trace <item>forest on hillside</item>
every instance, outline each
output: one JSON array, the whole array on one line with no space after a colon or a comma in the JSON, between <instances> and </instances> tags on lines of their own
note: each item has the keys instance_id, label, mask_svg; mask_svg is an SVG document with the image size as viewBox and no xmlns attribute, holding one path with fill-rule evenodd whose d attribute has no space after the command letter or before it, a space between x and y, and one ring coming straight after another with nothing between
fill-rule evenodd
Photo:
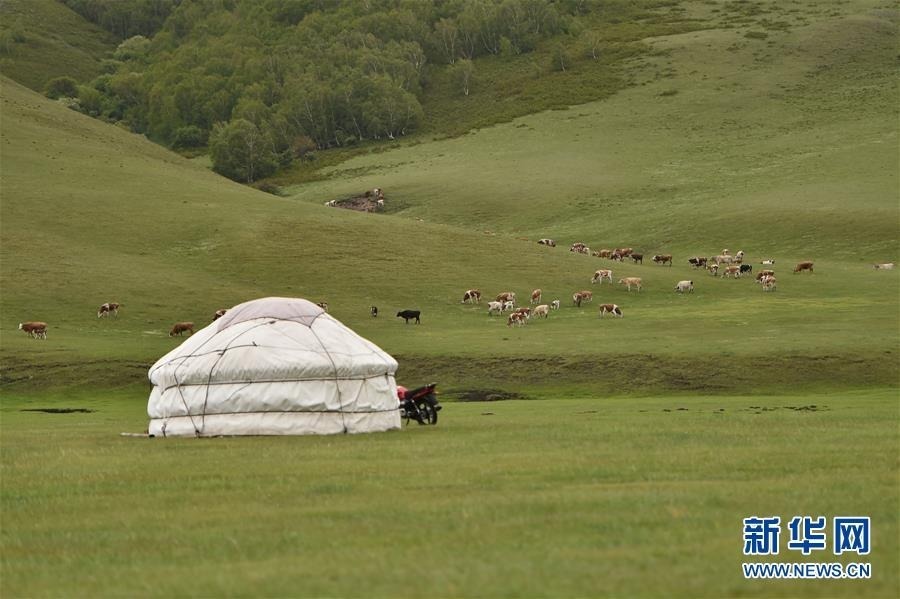
<instances>
[{"instance_id":1,"label":"forest on hillside","mask_svg":"<svg viewBox=\"0 0 900 599\"><path fill-rule=\"evenodd\" d=\"M466 97L480 57L514 57L532 53L543 44L546 71L564 70L575 60L597 59L604 48L603 24L647 18L653 9L678 3L665 0L361 0L59 0L85 18L107 30L121 40L112 57L103 61L103 74L86 83L65 76L49 82L46 93L91 116L120 124L174 149L209 148L215 170L235 180L253 183L313 151L401 137L421 129L424 117L422 97L436 73L453 81L453 92Z\"/></svg>"}]
</instances>

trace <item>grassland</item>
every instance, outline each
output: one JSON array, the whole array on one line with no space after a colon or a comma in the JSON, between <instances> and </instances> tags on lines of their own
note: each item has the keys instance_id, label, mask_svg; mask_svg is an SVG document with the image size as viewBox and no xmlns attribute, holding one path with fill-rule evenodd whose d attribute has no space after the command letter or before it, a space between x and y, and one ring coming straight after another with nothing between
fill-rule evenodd
<instances>
[{"instance_id":1,"label":"grassland","mask_svg":"<svg viewBox=\"0 0 900 599\"><path fill-rule=\"evenodd\" d=\"M43 90L47 82L56 77L69 76L82 83L89 81L102 72L101 60L110 57L117 44L113 36L99 27L90 23L60 2L53 0L5 0L0 6L0 39L3 43L0 53L0 72L20 83L39 92Z\"/></svg>"},{"instance_id":2,"label":"grassland","mask_svg":"<svg viewBox=\"0 0 900 599\"><path fill-rule=\"evenodd\" d=\"M390 434L349 437L184 440L118 438L119 430L139 430L145 425L144 404L131 394L86 393L3 400L3 588L5 596L169 596L173 595L418 597L425 596L726 596L893 597L898 589L898 408L894 389L810 396L597 399L448 404L437 427L416 427ZM779 514L783 521L805 514L871 515L874 547L866 561L872 562L872 580L759 582L742 580L742 517ZM803 556L783 546L777 561L846 561L846 557ZM67 407L95 410L91 413L54 414L22 409Z\"/></svg>"},{"instance_id":3,"label":"grassland","mask_svg":"<svg viewBox=\"0 0 900 599\"><path fill-rule=\"evenodd\" d=\"M898 589L898 352L900 348L900 271L874 271L870 264L900 259L896 83L897 7L861 1L850 3L709 3L684 5L709 26L688 33L644 40L656 51L632 65L636 86L603 101L525 117L454 139L425 140L326 167L324 180L288 188L291 198L275 197L229 182L141 138L79 115L3 78L0 93L0 394L1 593L5 596L217 594L367 596L477 595L896 596ZM148 365L179 342L165 335L174 320L209 321L214 310L268 294L328 300L333 315L399 358L401 383L437 379L449 400L499 391L534 400L487 403L448 402L438 427L356 438L157 440L120 438L118 432L145 430ZM872 581L746 583L740 576L740 520L748 515L852 514L873 517ZM629 245L646 253L675 253L675 266L612 264L616 276L643 276L644 292L588 283L593 272L611 263L534 244L544 236L601 247ZM516 329L459 300L470 286L492 294L511 289L524 296L536 286L565 305L547 321ZM764 294L750 279L722 280L689 269L686 256L717 251L744 249L756 269L761 258L776 258L779 290ZM323 201L376 186L387 190L388 214L366 215L322 207ZM576 309L567 298L584 287L623 307L625 318L600 320L591 304ZM36 342L15 329L24 319L50 322L49 340ZM125 304L118 319L96 319L96 306L110 300ZM423 325L405 325L392 314L407 307L423 310ZM792 262L815 259L814 275L790 275ZM671 290L679 279L694 279L696 292L682 297ZM74 407L96 411L61 415L24 410Z\"/></svg>"}]
</instances>

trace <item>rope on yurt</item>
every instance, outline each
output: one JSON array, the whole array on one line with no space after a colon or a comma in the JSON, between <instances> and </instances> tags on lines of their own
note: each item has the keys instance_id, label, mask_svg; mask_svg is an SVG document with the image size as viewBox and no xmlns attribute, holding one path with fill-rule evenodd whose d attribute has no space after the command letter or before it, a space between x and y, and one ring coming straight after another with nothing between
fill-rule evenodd
<instances>
[{"instance_id":1,"label":"rope on yurt","mask_svg":"<svg viewBox=\"0 0 900 599\"><path fill-rule=\"evenodd\" d=\"M257 324L243 331L230 340L224 348L215 351L219 354L209 371L205 388L204 400L201 412L201 429L205 428L205 419L209 396L209 390L215 368L228 350L233 348L232 344L242 336L258 327L266 325L273 324L276 320L267 320L266 322ZM257 343L253 342L249 345L246 344L233 347L258 347ZM252 384L252 380L248 384Z\"/></svg>"},{"instance_id":2,"label":"rope on yurt","mask_svg":"<svg viewBox=\"0 0 900 599\"><path fill-rule=\"evenodd\" d=\"M335 387L337 391L339 404L339 412L341 416L341 422L343 431L345 434L349 432L345 421L343 405L343 400L336 364L330 353L322 341L313 328L315 317L308 327L310 331L319 343L332 365L333 369Z\"/></svg>"}]
</instances>

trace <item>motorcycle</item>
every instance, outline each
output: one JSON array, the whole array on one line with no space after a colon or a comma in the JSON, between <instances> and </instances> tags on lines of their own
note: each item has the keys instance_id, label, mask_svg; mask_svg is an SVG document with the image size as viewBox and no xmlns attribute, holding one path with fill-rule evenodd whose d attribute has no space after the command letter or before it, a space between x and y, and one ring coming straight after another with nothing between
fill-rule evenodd
<instances>
[{"instance_id":1,"label":"motorcycle","mask_svg":"<svg viewBox=\"0 0 900 599\"><path fill-rule=\"evenodd\" d=\"M438 413L442 407L439 403L435 389L438 383L431 383L427 385L411 390L398 385L398 399L400 403L400 411L401 417L406 419L407 423L411 420L415 420L421 425L436 425L438 418Z\"/></svg>"}]
</instances>

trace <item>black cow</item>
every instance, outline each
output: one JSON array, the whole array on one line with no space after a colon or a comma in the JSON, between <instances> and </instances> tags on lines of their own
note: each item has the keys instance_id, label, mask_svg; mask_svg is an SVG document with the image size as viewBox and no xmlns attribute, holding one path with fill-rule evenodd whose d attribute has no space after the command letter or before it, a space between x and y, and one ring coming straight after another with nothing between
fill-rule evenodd
<instances>
[{"instance_id":1,"label":"black cow","mask_svg":"<svg viewBox=\"0 0 900 599\"><path fill-rule=\"evenodd\" d=\"M405 323L408 324L409 320L414 318L416 323L416 324L420 324L420 310L404 310L397 313L397 317L401 317L405 319Z\"/></svg>"},{"instance_id":2,"label":"black cow","mask_svg":"<svg viewBox=\"0 0 900 599\"><path fill-rule=\"evenodd\" d=\"M752 265L746 264L742 264L740 267L740 273L742 274L750 272L752 272Z\"/></svg>"},{"instance_id":3,"label":"black cow","mask_svg":"<svg viewBox=\"0 0 900 599\"><path fill-rule=\"evenodd\" d=\"M378 310L377 306L373 306L375 305L371 306L370 312L372 317L377 317L378 315Z\"/></svg>"}]
</instances>

